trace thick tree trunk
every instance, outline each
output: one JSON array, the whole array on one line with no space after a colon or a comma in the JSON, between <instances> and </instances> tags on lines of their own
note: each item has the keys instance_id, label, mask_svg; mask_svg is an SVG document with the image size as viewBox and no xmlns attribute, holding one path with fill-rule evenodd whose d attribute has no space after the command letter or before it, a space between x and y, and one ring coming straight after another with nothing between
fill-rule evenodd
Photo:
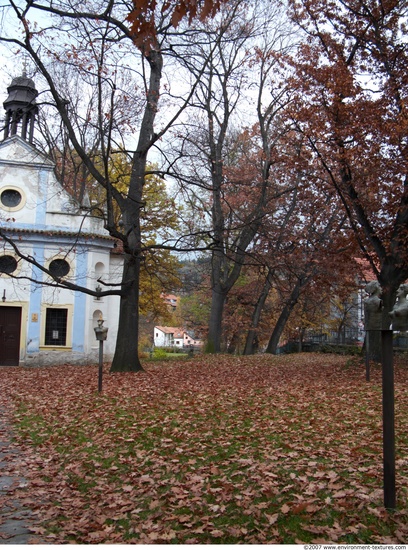
<instances>
[{"instance_id":1,"label":"thick tree trunk","mask_svg":"<svg viewBox=\"0 0 408 550\"><path fill-rule=\"evenodd\" d=\"M140 210L143 205L143 190L148 152L154 141L154 125L160 93L160 85L163 61L159 48L152 48L146 56L150 69L150 77L148 83L147 101L140 130L138 144L132 160L132 168L127 198L122 203L121 212L124 232L127 237L124 245L126 250L122 281L122 290L117 341L114 358L111 367L111 372L134 372L143 370L138 355L140 259L142 244L140 221Z\"/></svg>"},{"instance_id":2,"label":"thick tree trunk","mask_svg":"<svg viewBox=\"0 0 408 550\"><path fill-rule=\"evenodd\" d=\"M139 316L138 312L139 302L139 283L140 261L139 259L126 254L123 273L122 288L124 292L120 302L120 309L119 322L115 353L111 367L110 372L135 372L143 370L138 355L138 326Z\"/></svg>"},{"instance_id":3,"label":"thick tree trunk","mask_svg":"<svg viewBox=\"0 0 408 550\"><path fill-rule=\"evenodd\" d=\"M218 353L221 351L222 331L222 323L223 313L226 297L225 293L218 289L213 289L208 333L206 351L209 353Z\"/></svg>"}]
</instances>

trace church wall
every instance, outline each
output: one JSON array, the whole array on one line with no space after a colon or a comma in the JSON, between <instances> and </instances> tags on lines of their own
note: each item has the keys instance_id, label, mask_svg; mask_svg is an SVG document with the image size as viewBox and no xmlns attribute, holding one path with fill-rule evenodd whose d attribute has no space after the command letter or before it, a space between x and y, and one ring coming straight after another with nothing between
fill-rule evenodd
<instances>
[{"instance_id":1,"label":"church wall","mask_svg":"<svg viewBox=\"0 0 408 550\"><path fill-rule=\"evenodd\" d=\"M119 316L119 310L120 300L119 296L106 296L98 298L96 297L89 297L88 303L86 328L87 340L95 351L99 349L99 345L96 339L94 329L97 325L97 321L101 316L104 321L104 326L109 328L107 339L104 345L104 353L107 358L112 358L115 349ZM99 279L104 282L120 283L122 272L123 260L121 256L108 253L108 254L97 251L92 251L89 255L89 273L91 274L92 288L95 289L98 285L104 290L109 290L108 286L104 287L98 280Z\"/></svg>"},{"instance_id":2,"label":"church wall","mask_svg":"<svg viewBox=\"0 0 408 550\"><path fill-rule=\"evenodd\" d=\"M120 301L118 296L96 297L66 288L55 287L56 279L44 273L41 267L52 270L54 276L94 291L99 277L106 282L121 282L122 257L111 253L114 245L104 227L103 220L91 216L89 210L76 202L57 180L51 160L32 145L32 132L38 108L35 99L38 95L33 81L24 75L14 78L8 89L9 95L4 104L7 113L4 140L0 142L0 227L6 232L0 242L0 309L1 333L7 345L0 347L0 365L25 365L29 366L97 363L100 349L94 331L99 318L103 318L109 330L105 348L105 359L110 360L115 348ZM21 108L22 100L33 124L27 137L24 124L10 124ZM20 255L30 256L39 266L24 260ZM7 240L10 236L19 252Z\"/></svg>"},{"instance_id":3,"label":"church wall","mask_svg":"<svg viewBox=\"0 0 408 550\"><path fill-rule=\"evenodd\" d=\"M69 363L94 363L98 361L99 345L96 339L94 329L101 314L109 330L108 339L104 345L104 356L106 360L112 359L116 342L120 300L118 296L111 296L99 298L66 289L43 286L27 280L14 280L4 274L0 274L0 298L5 290L6 300L3 305L24 307L22 322L20 365L32 366L53 365ZM72 281L91 289L95 290L99 276L106 282L120 282L123 261L120 255L111 255L110 250L111 243L95 242L92 248L79 245L68 255L60 254L62 249L66 249L65 237L59 242L51 237L43 242L38 235L26 234L24 238L24 244L19 245L22 252L33 256L39 264L47 266L52 259L60 255L68 261L71 267L70 277ZM58 348L44 345L46 311L48 307L67 309L70 326L67 335L67 346ZM20 261L19 275L23 274L41 281L50 281L52 279L35 266ZM7 254L13 254L12 250L7 246Z\"/></svg>"},{"instance_id":4,"label":"church wall","mask_svg":"<svg viewBox=\"0 0 408 550\"><path fill-rule=\"evenodd\" d=\"M86 307L87 295L79 292L74 292L74 311L73 322L72 345L72 350L76 352L88 352L87 343L85 340L85 333L84 329L85 323ZM84 281L80 284L88 285L86 284L87 278L88 256L88 251L81 251L81 253L76 256L76 281Z\"/></svg>"},{"instance_id":5,"label":"church wall","mask_svg":"<svg viewBox=\"0 0 408 550\"><path fill-rule=\"evenodd\" d=\"M0 143L0 195L4 189L16 189L23 198L17 207L8 207L0 201L0 225L8 230L22 253L33 257L39 265L48 268L52 260L62 259L68 262L70 271L64 278L92 290L96 289L98 278L106 282L121 282L123 259L119 254L112 254L113 244L103 227L103 220L92 217L75 202L56 180L52 164L40 153L15 135ZM17 262L17 268L12 274L20 279L14 279L4 273L0 273L0 307L21 309L20 365L35 366L65 364L98 363L99 346L94 330L101 315L109 329L108 338L104 345L104 358L109 361L113 356L116 342L120 300L118 296L96 297L66 289L46 285L55 281L39 268L18 258L11 245L1 240L0 254L14 257ZM55 315L62 323L62 328L50 329L50 315ZM38 280L38 284L23 277ZM110 287L101 285L104 291Z\"/></svg>"}]
</instances>

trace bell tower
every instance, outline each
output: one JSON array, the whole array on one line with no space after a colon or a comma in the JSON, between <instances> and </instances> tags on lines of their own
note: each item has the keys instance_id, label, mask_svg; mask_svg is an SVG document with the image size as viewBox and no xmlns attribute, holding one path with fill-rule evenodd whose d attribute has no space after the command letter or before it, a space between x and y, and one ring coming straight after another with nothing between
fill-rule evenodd
<instances>
[{"instance_id":1,"label":"bell tower","mask_svg":"<svg viewBox=\"0 0 408 550\"><path fill-rule=\"evenodd\" d=\"M38 112L38 107L36 103L36 98L38 94L33 80L27 77L25 69L23 75L19 77L14 78L7 90L9 95L3 104L6 112L4 136L4 139L20 133L21 138L31 143L33 142L35 117Z\"/></svg>"}]
</instances>

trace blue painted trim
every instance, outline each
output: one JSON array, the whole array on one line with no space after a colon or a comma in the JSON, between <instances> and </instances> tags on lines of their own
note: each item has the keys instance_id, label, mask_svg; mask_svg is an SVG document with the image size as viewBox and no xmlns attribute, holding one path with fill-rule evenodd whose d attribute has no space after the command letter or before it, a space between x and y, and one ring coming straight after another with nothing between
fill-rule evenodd
<instances>
[{"instance_id":1,"label":"blue painted trim","mask_svg":"<svg viewBox=\"0 0 408 550\"><path fill-rule=\"evenodd\" d=\"M73 323L72 334L72 351L84 352L85 342L86 305L87 295L79 292L74 292L74 299ZM79 250L76 255L76 265L75 278L77 283L86 285L88 270L88 251Z\"/></svg>"},{"instance_id":2,"label":"blue painted trim","mask_svg":"<svg viewBox=\"0 0 408 550\"><path fill-rule=\"evenodd\" d=\"M39 351L40 343L41 315L42 286L31 281L30 288L30 294L28 320L27 333L27 353L34 353ZM41 266L44 262L44 244L33 246L33 255ZM32 277L42 281L42 271L35 266L32 266ZM33 322L32 319L33 314L37 314L37 322Z\"/></svg>"}]
</instances>

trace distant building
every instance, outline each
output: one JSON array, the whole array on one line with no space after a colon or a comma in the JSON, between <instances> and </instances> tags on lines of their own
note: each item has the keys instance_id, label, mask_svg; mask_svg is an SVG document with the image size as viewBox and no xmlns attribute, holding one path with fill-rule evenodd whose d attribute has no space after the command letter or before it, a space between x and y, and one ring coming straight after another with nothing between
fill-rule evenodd
<instances>
[{"instance_id":1,"label":"distant building","mask_svg":"<svg viewBox=\"0 0 408 550\"><path fill-rule=\"evenodd\" d=\"M165 303L168 307L170 311L174 311L178 308L180 298L177 296L173 294L162 294L161 296Z\"/></svg>"},{"instance_id":2,"label":"distant building","mask_svg":"<svg viewBox=\"0 0 408 550\"><path fill-rule=\"evenodd\" d=\"M202 347L203 343L202 340L196 339L183 329L175 327L154 326L154 345L157 347L177 347L181 348L188 347Z\"/></svg>"},{"instance_id":3,"label":"distant building","mask_svg":"<svg viewBox=\"0 0 408 550\"><path fill-rule=\"evenodd\" d=\"M2 233L0 237L0 366L59 364L97 361L98 347L94 331L101 316L109 330L105 348L107 359L113 355L116 340L119 310L119 297L115 296L100 298L55 286L55 280L41 270L42 266L58 277L95 291L100 284L97 280L120 282L123 260L121 255L116 253L115 242L103 227L103 220L95 217L74 200L56 179L53 163L33 146L32 139L37 108L35 101L37 93L32 80L24 76L13 79L8 89L9 95L5 102L6 118L4 139L0 144L0 229ZM21 254L34 259L35 265L23 259ZM20 256L12 244L18 247Z\"/></svg>"}]
</instances>

